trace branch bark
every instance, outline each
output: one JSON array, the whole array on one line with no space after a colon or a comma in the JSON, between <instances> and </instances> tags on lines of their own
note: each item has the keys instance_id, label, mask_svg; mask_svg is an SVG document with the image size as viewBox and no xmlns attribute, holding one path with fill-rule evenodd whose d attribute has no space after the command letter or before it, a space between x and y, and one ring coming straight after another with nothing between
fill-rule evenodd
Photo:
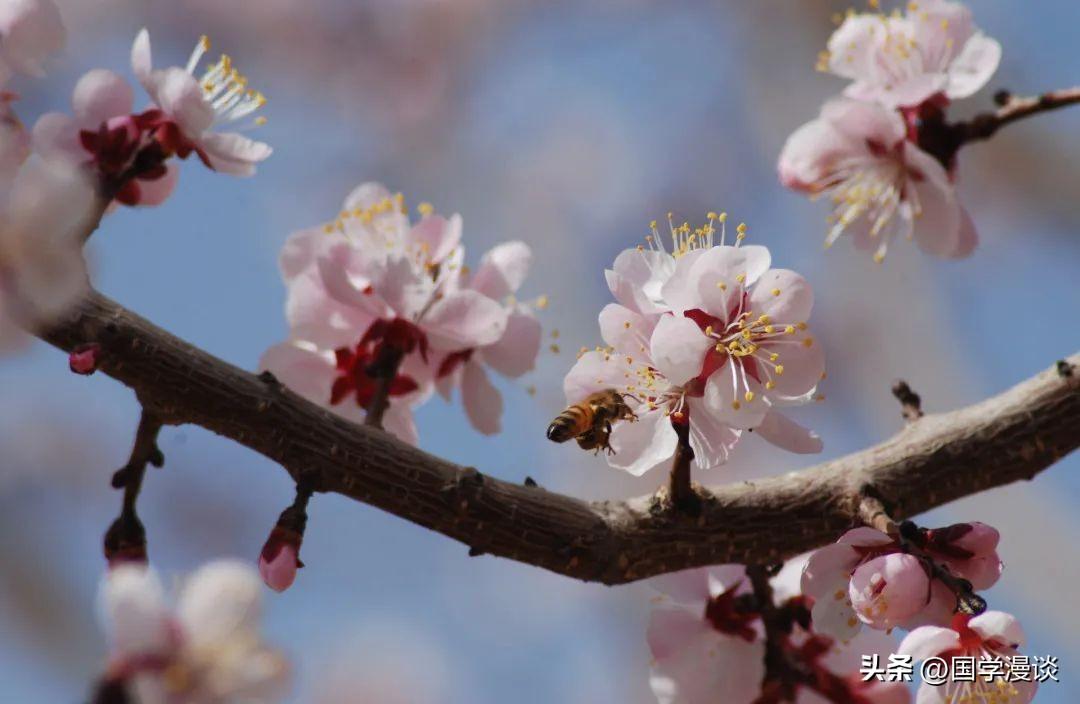
<instances>
[{"instance_id":1,"label":"branch bark","mask_svg":"<svg viewBox=\"0 0 1080 704\"><path fill-rule=\"evenodd\" d=\"M695 517L669 510L657 494L632 499L589 502L526 485L510 483L430 455L374 428L355 425L289 391L268 375L249 374L173 336L100 294L91 293L67 320L40 335L65 352L90 341L102 345L101 370L132 388L145 409L165 424L197 424L244 445L281 464L297 480L314 481L315 490L335 492L379 508L468 545L473 552L501 556L586 581L619 584L695 566L731 562L754 564L772 563L834 540L842 531L860 522L860 509L866 496L878 497L897 521L967 495L1022 479L1030 479L1080 445L1080 374L1062 373L1080 363L1080 354L984 402L950 413L926 415L880 445L796 473L700 491L701 510ZM526 467L503 471L524 478Z\"/></svg>"},{"instance_id":2,"label":"branch bark","mask_svg":"<svg viewBox=\"0 0 1080 704\"><path fill-rule=\"evenodd\" d=\"M961 144L989 139L1002 127L1022 119L1041 113L1080 103L1080 86L1047 92L1039 96L1025 97L1014 96L1007 92L1001 92L995 98L1001 105L996 111L977 115L969 121L953 125Z\"/></svg>"}]
</instances>

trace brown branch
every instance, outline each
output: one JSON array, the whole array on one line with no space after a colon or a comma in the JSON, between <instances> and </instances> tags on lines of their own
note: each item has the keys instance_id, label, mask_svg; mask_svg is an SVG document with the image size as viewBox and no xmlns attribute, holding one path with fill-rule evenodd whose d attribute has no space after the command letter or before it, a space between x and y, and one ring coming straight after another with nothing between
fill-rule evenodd
<instances>
[{"instance_id":1,"label":"brown branch","mask_svg":"<svg viewBox=\"0 0 1080 704\"><path fill-rule=\"evenodd\" d=\"M391 388L403 358L402 352L393 346L384 346L373 367L376 380L376 388L364 419L364 424L371 427L382 428L383 418L390 405L390 394Z\"/></svg>"},{"instance_id":2,"label":"brown branch","mask_svg":"<svg viewBox=\"0 0 1080 704\"><path fill-rule=\"evenodd\" d=\"M968 142L984 140L990 138L1001 128L1016 121L1041 113L1080 103L1080 86L1045 93L1041 95L1029 97L1018 97L1005 92L998 93L995 97L1000 106L996 111L977 115L969 121L953 124L959 140L958 146Z\"/></svg>"},{"instance_id":3,"label":"brown branch","mask_svg":"<svg viewBox=\"0 0 1080 704\"><path fill-rule=\"evenodd\" d=\"M496 478L425 453L375 429L355 425L280 386L271 376L247 373L179 339L95 292L66 320L41 336L66 352L88 341L103 346L101 370L134 389L144 407L166 424L194 423L234 440L281 464L297 480L311 472L319 490L336 492L377 507L466 544L474 551L505 557L579 579L616 585L689 567L730 562L771 563L834 540L844 530L860 522L860 503L868 494L884 499L897 521L964 496L1036 475L1080 445L1080 375L1050 369L989 400L951 413L927 415L881 445L792 474L700 491L701 511L696 517L666 510L657 495L592 503ZM503 468L504 475L525 478L527 467ZM1080 360L1078 353L1061 368L1071 370Z\"/></svg>"},{"instance_id":4,"label":"brown branch","mask_svg":"<svg viewBox=\"0 0 1080 704\"><path fill-rule=\"evenodd\" d=\"M694 452L689 442L689 426L685 424L675 424L678 437L678 442L674 456L669 478L669 499L673 508L678 511L696 516L700 507L700 502L693 488L691 478L691 469L694 456Z\"/></svg>"}]
</instances>

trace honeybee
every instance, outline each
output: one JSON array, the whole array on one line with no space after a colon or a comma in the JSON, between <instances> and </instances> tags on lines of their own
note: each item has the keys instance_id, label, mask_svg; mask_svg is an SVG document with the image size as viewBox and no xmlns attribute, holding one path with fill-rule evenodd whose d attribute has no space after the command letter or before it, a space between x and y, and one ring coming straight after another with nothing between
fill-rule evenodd
<instances>
[{"instance_id":1,"label":"honeybee","mask_svg":"<svg viewBox=\"0 0 1080 704\"><path fill-rule=\"evenodd\" d=\"M611 423L618 420L636 420L636 416L626 403L624 396L613 389L608 389L591 394L582 401L568 407L552 421L547 430L547 438L555 442L562 443L574 438L582 449L600 451L605 450L609 453L614 453L608 442L612 428Z\"/></svg>"}]
</instances>

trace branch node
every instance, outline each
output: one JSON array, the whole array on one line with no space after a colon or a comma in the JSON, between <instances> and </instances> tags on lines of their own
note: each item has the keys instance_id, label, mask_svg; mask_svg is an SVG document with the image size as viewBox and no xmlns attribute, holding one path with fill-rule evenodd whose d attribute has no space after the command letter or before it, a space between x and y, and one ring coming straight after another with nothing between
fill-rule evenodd
<instances>
[{"instance_id":1,"label":"branch node","mask_svg":"<svg viewBox=\"0 0 1080 704\"><path fill-rule=\"evenodd\" d=\"M526 476L524 482L523 481L524 486L532 488L539 488L538 483L530 476Z\"/></svg>"},{"instance_id":2,"label":"branch node","mask_svg":"<svg viewBox=\"0 0 1080 704\"><path fill-rule=\"evenodd\" d=\"M1012 93L1006 89L1000 89L993 94L993 102L1000 107L1004 107L1010 103L1012 99Z\"/></svg>"},{"instance_id":3,"label":"branch node","mask_svg":"<svg viewBox=\"0 0 1080 704\"><path fill-rule=\"evenodd\" d=\"M911 389L907 382L903 380L896 380L891 387L892 394L901 404L903 418L910 423L920 418L924 415L921 406L921 397Z\"/></svg>"},{"instance_id":4,"label":"branch node","mask_svg":"<svg viewBox=\"0 0 1080 704\"><path fill-rule=\"evenodd\" d=\"M282 387L281 383L273 373L267 369L258 374L258 379L269 387L274 390L278 390Z\"/></svg>"},{"instance_id":5,"label":"branch node","mask_svg":"<svg viewBox=\"0 0 1080 704\"><path fill-rule=\"evenodd\" d=\"M1058 375L1062 378L1068 379L1073 377L1075 367L1071 363L1064 359L1056 361L1056 370Z\"/></svg>"}]
</instances>

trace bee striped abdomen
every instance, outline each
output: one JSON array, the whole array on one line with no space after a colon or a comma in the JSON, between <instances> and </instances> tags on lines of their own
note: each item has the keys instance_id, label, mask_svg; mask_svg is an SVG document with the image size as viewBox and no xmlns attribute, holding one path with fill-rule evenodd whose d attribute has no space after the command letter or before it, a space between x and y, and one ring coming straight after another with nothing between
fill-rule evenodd
<instances>
[{"instance_id":1,"label":"bee striped abdomen","mask_svg":"<svg viewBox=\"0 0 1080 704\"><path fill-rule=\"evenodd\" d=\"M547 439L560 443L565 442L587 431L591 427L593 414L591 407L579 404L567 408L551 422L547 430Z\"/></svg>"}]
</instances>

